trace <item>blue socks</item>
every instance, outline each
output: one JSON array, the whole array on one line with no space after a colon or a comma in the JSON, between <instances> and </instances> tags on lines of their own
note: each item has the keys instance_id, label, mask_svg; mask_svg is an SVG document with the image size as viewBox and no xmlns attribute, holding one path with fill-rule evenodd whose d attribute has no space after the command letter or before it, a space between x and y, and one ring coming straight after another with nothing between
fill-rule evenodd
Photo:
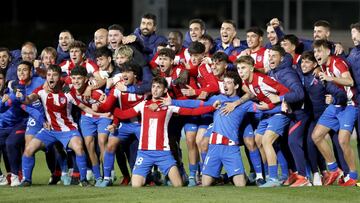
<instances>
[{"instance_id":1,"label":"blue socks","mask_svg":"<svg viewBox=\"0 0 360 203\"><path fill-rule=\"evenodd\" d=\"M92 170L94 174L95 180L96 180L101 177L100 170L100 165L98 164L94 166L92 166Z\"/></svg>"},{"instance_id":2,"label":"blue socks","mask_svg":"<svg viewBox=\"0 0 360 203\"><path fill-rule=\"evenodd\" d=\"M28 157L24 155L22 158L22 164L24 179L31 182L32 180L32 173L35 163L35 158L34 156Z\"/></svg>"},{"instance_id":3,"label":"blue socks","mask_svg":"<svg viewBox=\"0 0 360 203\"><path fill-rule=\"evenodd\" d=\"M276 165L269 165L269 178L275 180L279 179L278 178L278 166Z\"/></svg>"},{"instance_id":4,"label":"blue socks","mask_svg":"<svg viewBox=\"0 0 360 203\"><path fill-rule=\"evenodd\" d=\"M336 171L338 168L338 166L336 162L332 162L334 163L330 163L326 164L328 165L328 170L332 172Z\"/></svg>"},{"instance_id":5,"label":"blue socks","mask_svg":"<svg viewBox=\"0 0 360 203\"><path fill-rule=\"evenodd\" d=\"M82 181L86 179L87 169L86 155L84 154L79 156L77 154L76 157L76 162L78 166L80 174L80 181Z\"/></svg>"},{"instance_id":6,"label":"blue socks","mask_svg":"<svg viewBox=\"0 0 360 203\"><path fill-rule=\"evenodd\" d=\"M258 149L257 149L253 151L249 151L250 159L253 165L255 173L258 174L258 173L262 173L261 160L260 154Z\"/></svg>"},{"instance_id":7,"label":"blue socks","mask_svg":"<svg viewBox=\"0 0 360 203\"><path fill-rule=\"evenodd\" d=\"M113 169L114 165L115 157L114 153L113 153L106 151L105 152L104 157L104 161L103 165L104 169L104 179L109 179L111 176L111 170Z\"/></svg>"},{"instance_id":8,"label":"blue socks","mask_svg":"<svg viewBox=\"0 0 360 203\"><path fill-rule=\"evenodd\" d=\"M352 179L357 180L358 179L358 175L357 171L350 171L349 173L349 177Z\"/></svg>"},{"instance_id":9,"label":"blue socks","mask_svg":"<svg viewBox=\"0 0 360 203\"><path fill-rule=\"evenodd\" d=\"M193 166L193 164L189 164L189 176L191 177L195 177L197 169L198 169L198 163L194 164Z\"/></svg>"},{"instance_id":10,"label":"blue socks","mask_svg":"<svg viewBox=\"0 0 360 203\"><path fill-rule=\"evenodd\" d=\"M287 162L281 150L280 149L277 153L277 159L278 163L280 166L282 174L282 178L287 179L289 175L289 171Z\"/></svg>"}]
</instances>

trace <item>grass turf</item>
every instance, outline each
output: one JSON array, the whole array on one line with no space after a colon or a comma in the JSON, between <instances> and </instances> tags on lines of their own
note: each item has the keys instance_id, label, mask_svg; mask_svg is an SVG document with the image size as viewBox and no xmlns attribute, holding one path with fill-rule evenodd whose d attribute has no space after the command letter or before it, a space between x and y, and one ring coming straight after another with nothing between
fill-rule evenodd
<instances>
[{"instance_id":1,"label":"grass turf","mask_svg":"<svg viewBox=\"0 0 360 203\"><path fill-rule=\"evenodd\" d=\"M359 202L360 188L356 187L346 188L337 186L292 188L285 187L261 189L253 186L242 188L236 188L230 185L204 188L200 187L185 188L175 188L163 186L153 187L146 187L138 189L134 189L130 187L122 187L117 184L115 186L106 188L98 188L92 187L82 188L78 186L65 186L61 185L53 186L47 186L47 182L49 177L49 173L45 162L44 153L38 152L36 156L36 164L33 175L33 186L26 188L12 188L9 186L0 187L0 202L103 202L107 201L112 202L182 202L186 201L195 202L239 202L243 201L248 202L293 202L324 202L328 203L333 202ZM184 162L187 163L187 157L184 153ZM187 150L183 145L183 152ZM2 163L0 168L4 169ZM119 177L120 172L116 171Z\"/></svg>"}]
</instances>

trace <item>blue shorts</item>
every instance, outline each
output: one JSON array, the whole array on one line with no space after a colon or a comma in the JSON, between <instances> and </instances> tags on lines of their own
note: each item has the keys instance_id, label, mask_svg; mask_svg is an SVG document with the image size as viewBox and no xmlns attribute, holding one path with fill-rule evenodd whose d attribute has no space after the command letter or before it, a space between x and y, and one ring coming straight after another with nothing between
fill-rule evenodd
<instances>
[{"instance_id":1,"label":"blue shorts","mask_svg":"<svg viewBox=\"0 0 360 203\"><path fill-rule=\"evenodd\" d=\"M244 174L244 168L243 164L239 146L217 145L210 144L204 163L202 171L203 174L210 176L214 178L219 178L222 167L223 165L229 177Z\"/></svg>"},{"instance_id":2,"label":"blue shorts","mask_svg":"<svg viewBox=\"0 0 360 203\"><path fill-rule=\"evenodd\" d=\"M137 138L139 141L141 129L141 124L139 123L129 123L121 122L119 125L119 126L115 131L114 133L110 133L110 136L114 136L120 139L121 140L127 140L130 136L134 134Z\"/></svg>"},{"instance_id":3,"label":"blue shorts","mask_svg":"<svg viewBox=\"0 0 360 203\"><path fill-rule=\"evenodd\" d=\"M96 136L99 134L104 134L108 135L109 133L108 129L107 131L108 124L109 126L112 122L113 121L108 118L103 118L101 117L97 118L81 115L80 124L80 126L82 134L84 137L89 136Z\"/></svg>"},{"instance_id":4,"label":"blue shorts","mask_svg":"<svg viewBox=\"0 0 360 203\"><path fill-rule=\"evenodd\" d=\"M213 120L213 115L211 114L204 114L200 116L195 116L186 118L186 122L184 126L185 133L186 132L195 132L199 129L201 128L203 129L207 129L210 123L211 124Z\"/></svg>"},{"instance_id":5,"label":"blue shorts","mask_svg":"<svg viewBox=\"0 0 360 203\"><path fill-rule=\"evenodd\" d=\"M187 117L185 118L185 122L184 129L185 133L190 132L197 132L198 128L198 118L197 116L193 116L191 117Z\"/></svg>"},{"instance_id":6,"label":"blue shorts","mask_svg":"<svg viewBox=\"0 0 360 203\"><path fill-rule=\"evenodd\" d=\"M144 177L145 178L149 173L150 172L153 165L157 165L162 173L163 175L167 175L170 171L171 167L176 166L176 162L171 152L172 151L153 151L155 150L148 151L138 150L135 165L133 169L133 174L139 175Z\"/></svg>"},{"instance_id":7,"label":"blue shorts","mask_svg":"<svg viewBox=\"0 0 360 203\"><path fill-rule=\"evenodd\" d=\"M284 132L290 121L290 120L287 116L283 114L277 113L268 118L263 119L260 121L256 130L256 134L263 135L264 135L265 131L269 130L275 132L277 135L282 136Z\"/></svg>"},{"instance_id":8,"label":"blue shorts","mask_svg":"<svg viewBox=\"0 0 360 203\"><path fill-rule=\"evenodd\" d=\"M51 131L44 128L43 128L35 137L44 143L46 148L52 144L57 141L60 141L66 150L68 145L68 144L73 137L76 136L81 137L80 132L77 130L68 131L64 132L60 131Z\"/></svg>"},{"instance_id":9,"label":"blue shorts","mask_svg":"<svg viewBox=\"0 0 360 203\"><path fill-rule=\"evenodd\" d=\"M252 124L249 122L251 122L249 117L247 116L246 115L242 122L239 129L239 133L238 137L239 135L239 140L241 140L240 138L250 138L255 136Z\"/></svg>"},{"instance_id":10,"label":"blue shorts","mask_svg":"<svg viewBox=\"0 0 360 203\"><path fill-rule=\"evenodd\" d=\"M27 123L25 135L35 136L43 127L43 124L36 121L34 118L30 117L29 116Z\"/></svg>"},{"instance_id":11,"label":"blue shorts","mask_svg":"<svg viewBox=\"0 0 360 203\"><path fill-rule=\"evenodd\" d=\"M355 122L357 118L358 112L358 108L351 105L344 107L337 107L333 105L329 105L321 116L317 124L319 124L329 128L335 131L336 132L339 130L346 130L350 132L352 132L354 127Z\"/></svg>"},{"instance_id":12,"label":"blue shorts","mask_svg":"<svg viewBox=\"0 0 360 203\"><path fill-rule=\"evenodd\" d=\"M213 128L213 123L211 123L211 125L210 123L207 129L207 130L203 136L204 137L208 137L209 139L211 135L213 131L212 132Z\"/></svg>"}]
</instances>

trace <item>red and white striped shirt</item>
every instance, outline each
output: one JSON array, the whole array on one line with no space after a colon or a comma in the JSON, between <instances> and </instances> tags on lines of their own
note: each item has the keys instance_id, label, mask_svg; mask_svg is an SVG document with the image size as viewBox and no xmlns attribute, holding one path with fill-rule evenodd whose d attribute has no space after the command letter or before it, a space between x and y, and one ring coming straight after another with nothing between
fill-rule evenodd
<instances>
[{"instance_id":1,"label":"red and white striped shirt","mask_svg":"<svg viewBox=\"0 0 360 203\"><path fill-rule=\"evenodd\" d=\"M72 87L69 93L70 93L72 97L77 99L78 100L82 103L90 108L92 108L92 104L99 102L99 100L104 93L103 91L98 89L91 92L91 95L89 99L87 99L81 94L77 94L75 89L76 88ZM83 111L81 111L81 114L86 116L95 118L99 118L99 116L87 113Z\"/></svg>"},{"instance_id":2,"label":"red and white striped shirt","mask_svg":"<svg viewBox=\"0 0 360 203\"><path fill-rule=\"evenodd\" d=\"M154 111L152 111L148 106L155 102L150 100L148 101L144 101L140 103L133 108L137 113L141 113L141 118L142 122L141 129L141 133L139 143L139 150L152 150L169 151L170 149L168 135L168 124L173 113L178 113L180 108L173 106L168 106L161 107Z\"/></svg>"},{"instance_id":3,"label":"red and white striped shirt","mask_svg":"<svg viewBox=\"0 0 360 203\"><path fill-rule=\"evenodd\" d=\"M180 62L182 61L186 61L187 63L190 59L188 55L186 58L185 53L185 48L182 48L179 53L176 54L174 60L174 65L181 65ZM151 69L157 69L159 62L158 56L158 52L157 52L149 63Z\"/></svg>"},{"instance_id":4,"label":"red and white striped shirt","mask_svg":"<svg viewBox=\"0 0 360 203\"><path fill-rule=\"evenodd\" d=\"M322 69L328 76L340 78L342 77L341 75L346 72L349 72L349 68L347 64L342 58L335 56L330 56L330 66L322 65ZM344 86L336 84L338 87L342 88L346 91L347 95L348 103L350 105L354 105L356 104L356 100L355 97L356 91L355 87Z\"/></svg>"},{"instance_id":5,"label":"red and white striped shirt","mask_svg":"<svg viewBox=\"0 0 360 203\"><path fill-rule=\"evenodd\" d=\"M257 98L260 101L264 102L268 105L270 109L274 108L275 106L268 97L270 94L274 94L280 96L286 94L289 90L284 86L270 77L264 74L256 72L254 72L253 75L253 79L250 83L246 81L243 82Z\"/></svg>"},{"instance_id":6,"label":"red and white striped shirt","mask_svg":"<svg viewBox=\"0 0 360 203\"><path fill-rule=\"evenodd\" d=\"M71 84L70 74L72 69L76 66L75 65L71 60L67 60L59 64L59 65L61 68L62 72L67 74L67 75L64 80L65 80L66 84ZM79 65L82 67L86 68L88 74L89 73L93 73L99 71L99 68L96 63L88 59L87 60L80 63Z\"/></svg>"},{"instance_id":7,"label":"red and white striped shirt","mask_svg":"<svg viewBox=\"0 0 360 203\"><path fill-rule=\"evenodd\" d=\"M44 107L45 112L47 120L50 123L53 130L67 132L65 131L77 130L78 127L76 123L74 122L71 114L72 104L79 105L80 101L72 96L71 94L67 93L60 92L56 93L50 92L45 91L42 86L35 89L33 93L37 94L40 98Z\"/></svg>"},{"instance_id":8,"label":"red and white striped shirt","mask_svg":"<svg viewBox=\"0 0 360 203\"><path fill-rule=\"evenodd\" d=\"M130 109L123 111L118 108L114 110L114 116L121 119L128 119L141 114L141 133L139 143L139 150L147 150L168 151L170 150L168 134L168 125L171 117L173 113L177 113L180 115L188 115L195 116L214 111L214 107L210 106L200 107L195 109L183 108L172 106L160 106L160 101L145 100L140 103L134 107ZM153 111L153 110L148 107L153 104L159 105L157 109Z\"/></svg>"},{"instance_id":9,"label":"red and white striped shirt","mask_svg":"<svg viewBox=\"0 0 360 203\"><path fill-rule=\"evenodd\" d=\"M251 51L250 56L254 59L255 65L254 63L254 67L258 69L262 69L264 68L269 69L269 49L264 48L266 47L261 47L259 50L255 51ZM240 52L237 56L229 56L229 60L233 62L235 61L242 56L245 51Z\"/></svg>"},{"instance_id":10,"label":"red and white striped shirt","mask_svg":"<svg viewBox=\"0 0 360 203\"><path fill-rule=\"evenodd\" d=\"M215 132L212 132L209 140L209 144L213 144L215 145L219 144L220 145L227 145L232 146L237 145L239 144L232 140L231 140L227 137L222 135Z\"/></svg>"},{"instance_id":11,"label":"red and white striped shirt","mask_svg":"<svg viewBox=\"0 0 360 203\"><path fill-rule=\"evenodd\" d=\"M206 64L202 64L202 65L198 67L198 75L196 79L199 87L201 87L199 89L195 89L195 93L197 96L201 94L202 91L204 91L210 94L218 93L219 91L219 87L218 80L213 74L210 65Z\"/></svg>"}]
</instances>

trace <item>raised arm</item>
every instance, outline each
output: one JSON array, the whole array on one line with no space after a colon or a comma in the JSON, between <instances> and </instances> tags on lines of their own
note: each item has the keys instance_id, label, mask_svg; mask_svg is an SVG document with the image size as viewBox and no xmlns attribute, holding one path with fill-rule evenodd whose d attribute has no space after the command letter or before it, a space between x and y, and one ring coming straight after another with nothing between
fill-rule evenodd
<instances>
[{"instance_id":1,"label":"raised arm","mask_svg":"<svg viewBox=\"0 0 360 203\"><path fill-rule=\"evenodd\" d=\"M194 108L196 109L192 108L180 108L178 112L179 115L187 115L194 116L201 115L203 114L212 112L216 110L213 106L203 106L205 107Z\"/></svg>"},{"instance_id":2,"label":"raised arm","mask_svg":"<svg viewBox=\"0 0 360 203\"><path fill-rule=\"evenodd\" d=\"M122 110L119 108L115 108L115 109L113 113L114 117L118 118L122 120L124 120L136 117L138 114L138 112L133 108L128 109L126 110Z\"/></svg>"},{"instance_id":3,"label":"raised arm","mask_svg":"<svg viewBox=\"0 0 360 203\"><path fill-rule=\"evenodd\" d=\"M31 94L27 96L23 95L24 94L19 91L17 91L15 95L16 95L16 98L24 104L28 104L32 103L38 99L39 99L39 96L37 94L33 93L31 93Z\"/></svg>"},{"instance_id":4,"label":"raised arm","mask_svg":"<svg viewBox=\"0 0 360 203\"><path fill-rule=\"evenodd\" d=\"M90 114L97 116L104 117L109 117L110 115L110 113L100 113L93 111L93 110L82 103L80 101L77 106L82 110L87 113Z\"/></svg>"}]
</instances>

